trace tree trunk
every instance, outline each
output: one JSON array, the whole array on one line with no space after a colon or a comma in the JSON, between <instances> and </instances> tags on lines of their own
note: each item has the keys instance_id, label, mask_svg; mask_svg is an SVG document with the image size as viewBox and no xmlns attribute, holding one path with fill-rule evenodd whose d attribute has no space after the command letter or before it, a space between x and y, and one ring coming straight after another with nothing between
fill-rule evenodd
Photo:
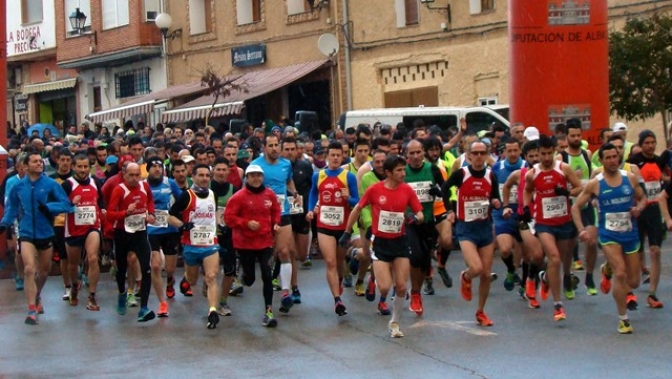
<instances>
[{"instance_id":1,"label":"tree trunk","mask_svg":"<svg viewBox=\"0 0 672 379\"><path fill-rule=\"evenodd\" d=\"M219 96L217 95L214 100L206 116L205 121L205 127L209 126L209 120L213 111L214 111L214 108L217 103Z\"/></svg>"}]
</instances>

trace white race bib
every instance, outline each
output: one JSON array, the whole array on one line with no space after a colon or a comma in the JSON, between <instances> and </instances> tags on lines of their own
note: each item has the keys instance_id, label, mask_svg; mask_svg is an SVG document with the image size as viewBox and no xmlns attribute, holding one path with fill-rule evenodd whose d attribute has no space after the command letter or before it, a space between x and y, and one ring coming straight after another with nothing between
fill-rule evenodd
<instances>
[{"instance_id":1,"label":"white race bib","mask_svg":"<svg viewBox=\"0 0 672 379\"><path fill-rule=\"evenodd\" d=\"M334 206L320 206L320 222L325 225L332 226L339 226L343 225L344 221L344 207Z\"/></svg>"},{"instance_id":2,"label":"white race bib","mask_svg":"<svg viewBox=\"0 0 672 379\"><path fill-rule=\"evenodd\" d=\"M96 221L96 214L97 214L95 206L77 206L75 209L75 225L78 226L90 225L94 225Z\"/></svg>"},{"instance_id":3,"label":"white race bib","mask_svg":"<svg viewBox=\"0 0 672 379\"><path fill-rule=\"evenodd\" d=\"M558 196L554 197L542 198L543 218L548 219L562 217L568 215L567 202L567 198L563 196Z\"/></svg>"},{"instance_id":4,"label":"white race bib","mask_svg":"<svg viewBox=\"0 0 672 379\"><path fill-rule=\"evenodd\" d=\"M214 239L216 230L216 226L206 225L195 225L193 229L190 232L190 240L192 245L203 246L209 246L214 245Z\"/></svg>"},{"instance_id":5,"label":"white race bib","mask_svg":"<svg viewBox=\"0 0 672 379\"><path fill-rule=\"evenodd\" d=\"M140 214L131 215L124 218L124 227L126 232L130 233L134 233L138 231L142 231L146 230L146 216L145 212Z\"/></svg>"},{"instance_id":6,"label":"white race bib","mask_svg":"<svg viewBox=\"0 0 672 379\"><path fill-rule=\"evenodd\" d=\"M155 213L155 221L152 225L152 226L162 228L167 228L168 226L168 220L169 212L166 210L156 210Z\"/></svg>"},{"instance_id":7,"label":"white race bib","mask_svg":"<svg viewBox=\"0 0 672 379\"><path fill-rule=\"evenodd\" d=\"M281 213L284 212L284 204L286 199L285 195L276 195L278 203L280 207Z\"/></svg>"},{"instance_id":8,"label":"white race bib","mask_svg":"<svg viewBox=\"0 0 672 379\"><path fill-rule=\"evenodd\" d=\"M487 219L488 215L489 206L490 204L489 200L479 200L477 201L469 201L465 202L465 221L468 222L479 220Z\"/></svg>"},{"instance_id":9,"label":"white race bib","mask_svg":"<svg viewBox=\"0 0 672 379\"><path fill-rule=\"evenodd\" d=\"M632 225L631 216L629 212L619 212L615 213L605 213L605 226L606 230L610 231L619 232L627 232L632 230Z\"/></svg>"},{"instance_id":10,"label":"white race bib","mask_svg":"<svg viewBox=\"0 0 672 379\"><path fill-rule=\"evenodd\" d=\"M401 233L402 228L404 221L404 212L392 212L381 210L379 215L378 232L396 234Z\"/></svg>"},{"instance_id":11,"label":"white race bib","mask_svg":"<svg viewBox=\"0 0 672 379\"><path fill-rule=\"evenodd\" d=\"M421 182L414 182L408 183L411 188L415 191L418 198L421 203L430 202L434 200L433 197L429 193L432 183L429 181L423 181Z\"/></svg>"},{"instance_id":12,"label":"white race bib","mask_svg":"<svg viewBox=\"0 0 672 379\"><path fill-rule=\"evenodd\" d=\"M518 204L518 200L517 193L518 188L516 184L510 188L509 201L508 199L509 205L514 204ZM503 192L504 184L499 184L499 187L500 197L503 197Z\"/></svg>"},{"instance_id":13,"label":"white race bib","mask_svg":"<svg viewBox=\"0 0 672 379\"><path fill-rule=\"evenodd\" d=\"M650 182L645 182L646 194L650 201L651 200L652 200L660 194L661 190L661 183L658 181L654 181Z\"/></svg>"},{"instance_id":14,"label":"white race bib","mask_svg":"<svg viewBox=\"0 0 672 379\"><path fill-rule=\"evenodd\" d=\"M226 207L224 207L218 206L216 210L216 219L218 224L224 226L226 225L223 217L225 212Z\"/></svg>"},{"instance_id":15,"label":"white race bib","mask_svg":"<svg viewBox=\"0 0 672 379\"><path fill-rule=\"evenodd\" d=\"M293 196L289 196L288 195L287 200L289 203L290 208L289 211L290 215L303 214L304 212L303 206L302 203L295 203L295 199Z\"/></svg>"}]
</instances>

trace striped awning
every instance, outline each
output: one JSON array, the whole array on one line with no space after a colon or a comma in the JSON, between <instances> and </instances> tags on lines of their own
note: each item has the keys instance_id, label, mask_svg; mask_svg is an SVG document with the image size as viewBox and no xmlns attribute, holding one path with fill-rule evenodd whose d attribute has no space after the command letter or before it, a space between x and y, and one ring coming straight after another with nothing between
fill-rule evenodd
<instances>
[{"instance_id":1,"label":"striped awning","mask_svg":"<svg viewBox=\"0 0 672 379\"><path fill-rule=\"evenodd\" d=\"M202 119L206 117L212 105L206 105L204 106L200 106L176 109L166 111L162 113L162 121L164 124L171 123L185 122L197 119ZM216 104L210 117L215 118L230 115L237 115L241 113L244 107L244 102L240 101L236 102Z\"/></svg>"},{"instance_id":2,"label":"striped awning","mask_svg":"<svg viewBox=\"0 0 672 379\"><path fill-rule=\"evenodd\" d=\"M63 80L48 82L36 84L24 85L22 91L23 94L31 94L43 92L74 88L77 82L77 78L72 78Z\"/></svg>"},{"instance_id":3,"label":"striped awning","mask_svg":"<svg viewBox=\"0 0 672 379\"><path fill-rule=\"evenodd\" d=\"M85 118L95 123L101 124L109 120L124 119L140 114L146 114L152 112L153 106L156 100L152 100L144 102L125 106L117 107L110 109L89 114L85 116Z\"/></svg>"}]
</instances>

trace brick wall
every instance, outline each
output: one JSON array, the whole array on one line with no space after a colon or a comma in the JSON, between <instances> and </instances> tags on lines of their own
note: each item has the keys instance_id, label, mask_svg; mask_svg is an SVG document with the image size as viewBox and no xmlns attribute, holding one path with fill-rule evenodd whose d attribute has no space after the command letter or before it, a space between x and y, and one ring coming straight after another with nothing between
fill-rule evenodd
<instances>
[{"instance_id":1,"label":"brick wall","mask_svg":"<svg viewBox=\"0 0 672 379\"><path fill-rule=\"evenodd\" d=\"M96 32L97 36L97 45L94 41L94 36L89 34L80 36L66 36L66 25L69 21L66 15L73 11L64 9L64 0L55 0L57 56L59 62L88 57L97 54L103 54L127 49L132 47L161 45L162 41L161 33L153 22L145 22L143 0L129 0L129 24L115 28L103 30L101 0L92 0L90 14L86 16L91 18L91 33Z\"/></svg>"}]
</instances>

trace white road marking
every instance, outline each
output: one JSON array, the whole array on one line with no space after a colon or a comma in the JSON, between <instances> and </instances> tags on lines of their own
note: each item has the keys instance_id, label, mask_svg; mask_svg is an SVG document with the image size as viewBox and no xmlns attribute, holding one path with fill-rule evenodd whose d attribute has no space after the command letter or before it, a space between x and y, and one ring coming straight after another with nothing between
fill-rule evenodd
<instances>
[{"instance_id":1,"label":"white road marking","mask_svg":"<svg viewBox=\"0 0 672 379\"><path fill-rule=\"evenodd\" d=\"M458 331L462 331L471 334L481 336L496 336L497 334L493 332L487 331L482 328L477 326L476 321L458 321L454 322L450 321L419 321L408 327L411 328L432 327L436 327L445 328ZM470 326L473 325L474 327Z\"/></svg>"}]
</instances>

